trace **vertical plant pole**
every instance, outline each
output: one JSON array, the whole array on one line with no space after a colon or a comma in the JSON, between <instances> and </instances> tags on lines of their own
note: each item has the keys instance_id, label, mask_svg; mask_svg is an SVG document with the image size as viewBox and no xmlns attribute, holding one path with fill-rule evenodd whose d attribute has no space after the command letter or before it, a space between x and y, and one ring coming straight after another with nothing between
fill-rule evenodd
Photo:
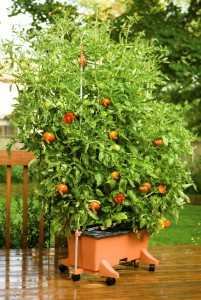
<instances>
[{"instance_id":1,"label":"vertical plant pole","mask_svg":"<svg viewBox=\"0 0 201 300\"><path fill-rule=\"evenodd\" d=\"M80 95L81 107L82 109L83 91L83 79L84 65L88 63L89 62L85 59L83 49L84 48L82 44L80 46ZM78 220L77 227L75 233L75 250L74 255L75 253L74 264L74 274L76 275L80 275L75 273L77 273L78 265L78 250L79 238L81 234L79 226L79 218ZM80 129L81 131L82 121L82 113L80 116ZM93 62L89 61L90 64L96 64ZM75 277L74 280L76 280ZM79 280L78 277L77 280Z\"/></svg>"},{"instance_id":2,"label":"vertical plant pole","mask_svg":"<svg viewBox=\"0 0 201 300\"><path fill-rule=\"evenodd\" d=\"M75 234L75 252L74 267L74 274L77 275L76 272L78 268L78 247L79 237L81 234L81 232L79 230L79 220L78 218L78 222Z\"/></svg>"},{"instance_id":3,"label":"vertical plant pole","mask_svg":"<svg viewBox=\"0 0 201 300\"><path fill-rule=\"evenodd\" d=\"M83 49L83 45L81 45L80 48L80 97L81 105L82 107L83 93L83 76L84 66L87 62L87 61L84 57ZM74 272L76 275L76 271L78 267L78 247L79 237L81 233L80 234L79 227L79 220L78 218L78 222L75 234L75 251L74 268ZM82 113L80 116L80 129L81 131L82 119Z\"/></svg>"},{"instance_id":4,"label":"vertical plant pole","mask_svg":"<svg viewBox=\"0 0 201 300\"><path fill-rule=\"evenodd\" d=\"M83 76L84 66L87 62L87 61L84 57L83 49L83 45L81 45L80 48L80 94L81 108L82 108L83 92ZM80 128L81 130L82 118L82 113L80 116Z\"/></svg>"}]
</instances>

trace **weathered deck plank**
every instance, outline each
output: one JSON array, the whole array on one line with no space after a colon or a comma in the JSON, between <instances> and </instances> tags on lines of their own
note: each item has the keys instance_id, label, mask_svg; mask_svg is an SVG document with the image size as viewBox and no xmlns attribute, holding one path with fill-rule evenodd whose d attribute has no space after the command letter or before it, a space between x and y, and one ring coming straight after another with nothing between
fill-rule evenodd
<instances>
[{"instance_id":1,"label":"weathered deck plank","mask_svg":"<svg viewBox=\"0 0 201 300\"><path fill-rule=\"evenodd\" d=\"M54 249L45 250L39 254L38 250L0 250L0 299L16 300L21 299L25 300L46 299L65 299L98 300L103 299L108 300L115 299L121 299L125 300L132 299L141 299L145 300L152 299L184 300L201 299L201 246L196 246L156 247L150 247L150 253L159 260L159 264L156 268L155 272L148 272L146 264L134 269L130 264L121 264L117 267L120 277L114 286L109 286L105 285L105 277L82 275L81 281L75 282L71 281L69 274L58 272L59 259L66 256L66 250L62 249L55 253Z\"/></svg>"}]
</instances>

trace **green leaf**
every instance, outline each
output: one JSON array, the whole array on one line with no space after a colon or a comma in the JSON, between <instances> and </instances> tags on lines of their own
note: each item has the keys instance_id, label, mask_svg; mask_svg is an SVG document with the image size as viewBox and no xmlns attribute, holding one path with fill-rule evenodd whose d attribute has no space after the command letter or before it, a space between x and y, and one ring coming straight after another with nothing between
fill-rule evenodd
<instances>
[{"instance_id":1,"label":"green leaf","mask_svg":"<svg viewBox=\"0 0 201 300\"><path fill-rule=\"evenodd\" d=\"M82 153L81 156L83 162L85 167L88 168L89 164L89 157L87 153Z\"/></svg>"},{"instance_id":2,"label":"green leaf","mask_svg":"<svg viewBox=\"0 0 201 300\"><path fill-rule=\"evenodd\" d=\"M97 196L104 196L104 195L100 189L96 189L96 192Z\"/></svg>"},{"instance_id":3,"label":"green leaf","mask_svg":"<svg viewBox=\"0 0 201 300\"><path fill-rule=\"evenodd\" d=\"M110 219L106 219L104 220L103 221L103 225L102 223L101 229L104 230L112 226L112 220Z\"/></svg>"},{"instance_id":4,"label":"green leaf","mask_svg":"<svg viewBox=\"0 0 201 300\"><path fill-rule=\"evenodd\" d=\"M137 202L137 197L133 190L127 190L127 197L131 199L133 203Z\"/></svg>"},{"instance_id":5,"label":"green leaf","mask_svg":"<svg viewBox=\"0 0 201 300\"><path fill-rule=\"evenodd\" d=\"M100 186L102 182L102 178L103 180L102 175L101 173L96 173L95 176L95 178L97 186Z\"/></svg>"},{"instance_id":6,"label":"green leaf","mask_svg":"<svg viewBox=\"0 0 201 300\"><path fill-rule=\"evenodd\" d=\"M104 152L102 151L100 151L98 157L98 158L101 162L104 158Z\"/></svg>"},{"instance_id":7,"label":"green leaf","mask_svg":"<svg viewBox=\"0 0 201 300\"><path fill-rule=\"evenodd\" d=\"M127 184L127 180L123 179L120 179L119 185L119 189L120 191L125 192L126 190Z\"/></svg>"},{"instance_id":8,"label":"green leaf","mask_svg":"<svg viewBox=\"0 0 201 300\"><path fill-rule=\"evenodd\" d=\"M113 216L115 220L119 223L120 223L124 220L127 220L127 214L124 212L120 212L115 214L113 215L115 216Z\"/></svg>"}]
</instances>

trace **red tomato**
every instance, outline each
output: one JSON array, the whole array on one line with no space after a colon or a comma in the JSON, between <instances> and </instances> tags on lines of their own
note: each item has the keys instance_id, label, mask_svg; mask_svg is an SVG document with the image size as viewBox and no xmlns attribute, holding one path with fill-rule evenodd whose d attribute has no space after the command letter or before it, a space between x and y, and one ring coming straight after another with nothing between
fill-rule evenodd
<instances>
[{"instance_id":1,"label":"red tomato","mask_svg":"<svg viewBox=\"0 0 201 300\"><path fill-rule=\"evenodd\" d=\"M105 98L103 98L102 103L103 106L109 106L111 102L109 99Z\"/></svg>"},{"instance_id":2,"label":"red tomato","mask_svg":"<svg viewBox=\"0 0 201 300\"><path fill-rule=\"evenodd\" d=\"M125 199L125 195L123 194L119 194L115 196L117 197L114 198L114 201L118 204L122 204L123 200Z\"/></svg>"},{"instance_id":3,"label":"red tomato","mask_svg":"<svg viewBox=\"0 0 201 300\"><path fill-rule=\"evenodd\" d=\"M163 141L159 139L160 140L154 140L153 142L154 146L161 147L163 146Z\"/></svg>"},{"instance_id":4,"label":"red tomato","mask_svg":"<svg viewBox=\"0 0 201 300\"><path fill-rule=\"evenodd\" d=\"M169 227L171 223L169 219L166 219L164 222L164 228L168 228Z\"/></svg>"},{"instance_id":5,"label":"red tomato","mask_svg":"<svg viewBox=\"0 0 201 300\"><path fill-rule=\"evenodd\" d=\"M146 193L150 190L149 189L148 187L144 185L145 186L141 186L137 189L142 193Z\"/></svg>"},{"instance_id":6,"label":"red tomato","mask_svg":"<svg viewBox=\"0 0 201 300\"><path fill-rule=\"evenodd\" d=\"M71 112L67 113L66 113L63 118L63 121L67 124L72 124L72 123L76 118L75 114Z\"/></svg>"},{"instance_id":7,"label":"red tomato","mask_svg":"<svg viewBox=\"0 0 201 300\"><path fill-rule=\"evenodd\" d=\"M56 190L58 195L62 195L68 193L68 186L64 184L58 184L56 188Z\"/></svg>"},{"instance_id":8,"label":"red tomato","mask_svg":"<svg viewBox=\"0 0 201 300\"><path fill-rule=\"evenodd\" d=\"M51 143L55 141L55 137L53 133L49 132L45 132L43 135L43 141L46 143Z\"/></svg>"},{"instance_id":9,"label":"red tomato","mask_svg":"<svg viewBox=\"0 0 201 300\"><path fill-rule=\"evenodd\" d=\"M161 185L158 186L159 193L163 194L167 193L167 189L166 185L161 184Z\"/></svg>"},{"instance_id":10,"label":"red tomato","mask_svg":"<svg viewBox=\"0 0 201 300\"><path fill-rule=\"evenodd\" d=\"M109 132L109 138L113 140L114 140L118 139L119 135L118 131L114 131L116 130Z\"/></svg>"},{"instance_id":11,"label":"red tomato","mask_svg":"<svg viewBox=\"0 0 201 300\"><path fill-rule=\"evenodd\" d=\"M89 205L89 209L96 212L99 211L100 207L100 202L96 200L94 200L90 202Z\"/></svg>"},{"instance_id":12,"label":"red tomato","mask_svg":"<svg viewBox=\"0 0 201 300\"><path fill-rule=\"evenodd\" d=\"M111 173L112 179L114 180L118 180L120 177L120 173L117 171L115 171Z\"/></svg>"},{"instance_id":13,"label":"red tomato","mask_svg":"<svg viewBox=\"0 0 201 300\"><path fill-rule=\"evenodd\" d=\"M143 185L146 186L148 188L148 192L150 190L152 186L151 185L149 182L147 182Z\"/></svg>"}]
</instances>

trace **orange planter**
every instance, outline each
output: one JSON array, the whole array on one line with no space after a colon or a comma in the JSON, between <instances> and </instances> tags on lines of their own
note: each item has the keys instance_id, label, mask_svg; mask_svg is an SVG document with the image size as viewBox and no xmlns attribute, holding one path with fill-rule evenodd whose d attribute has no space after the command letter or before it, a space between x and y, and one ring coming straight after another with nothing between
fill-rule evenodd
<instances>
[{"instance_id":1,"label":"orange planter","mask_svg":"<svg viewBox=\"0 0 201 300\"><path fill-rule=\"evenodd\" d=\"M119 278L119 273L112 267L119 264L120 261L124 261L143 262L149 264L149 270L154 272L155 266L159 262L147 252L149 236L147 230L140 230L140 237L139 239L135 233L126 231L120 233L104 231L95 231L83 233L77 232L67 239L68 241L69 258L61 260L61 265L63 265L74 269L72 276L72 280L76 281L80 279L80 274L86 273L87 274L94 274L109 277L106 281L109 284L115 284L115 278ZM102 236L99 237L99 232ZM109 280L113 278L113 281Z\"/></svg>"}]
</instances>

